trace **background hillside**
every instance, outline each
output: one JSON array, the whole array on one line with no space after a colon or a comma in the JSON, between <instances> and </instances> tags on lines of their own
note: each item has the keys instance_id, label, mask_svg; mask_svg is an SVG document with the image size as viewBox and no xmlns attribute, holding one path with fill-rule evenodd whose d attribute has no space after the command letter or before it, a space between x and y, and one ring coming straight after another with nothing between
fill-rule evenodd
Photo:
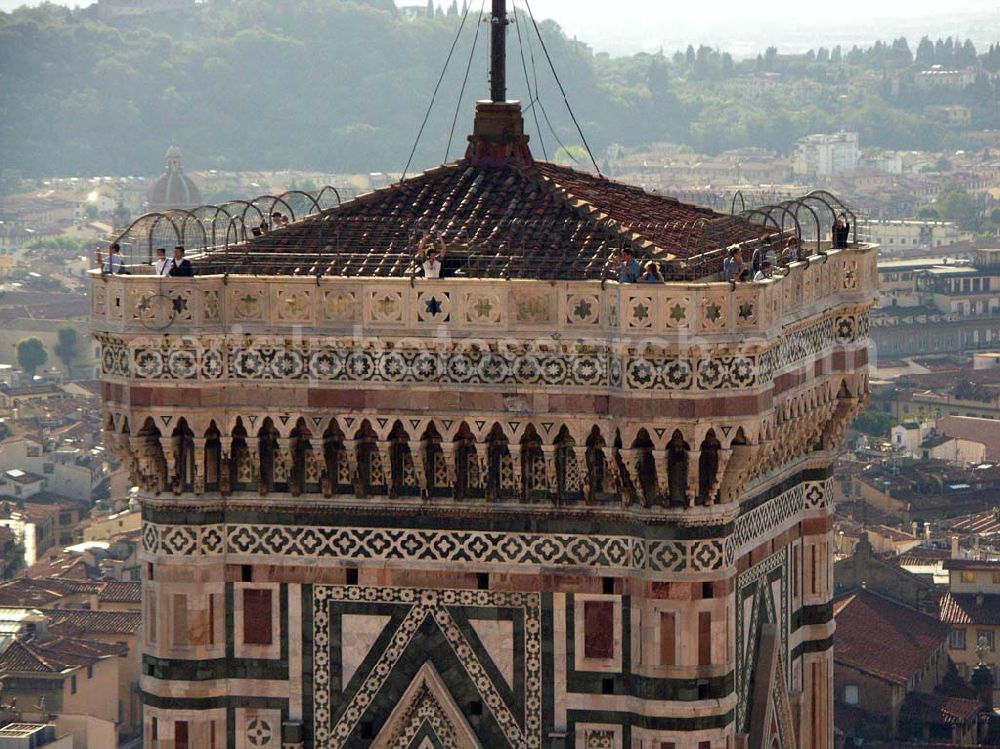
<instances>
[{"instance_id":1,"label":"background hillside","mask_svg":"<svg viewBox=\"0 0 1000 749\"><path fill-rule=\"evenodd\" d=\"M159 170L166 144L180 143L191 168L260 169L292 168L342 172L403 169L462 16L456 4L449 14L399 10L389 0L211 0L185 13L147 17L105 26L86 12L52 5L0 14L0 168L20 170L27 176L54 174L150 173ZM864 144L908 148L961 147L961 130L925 118L924 105L953 103L938 93L932 99L912 85L913 74L926 64L979 65L983 71L998 69L1000 52L950 40L912 48L903 40L862 50L819 49L806 55L780 56L773 48L744 63L706 47L675 54L609 57L565 36L554 22L544 22L540 29L583 129L600 162L611 143L633 146L658 141L685 143L704 153L754 144L786 152L801 134L840 128L859 129ZM463 103L457 102L476 35L477 6L464 26L412 167L423 168L461 154L471 124L472 102L486 93L486 27L480 28ZM529 102L524 78L538 82L541 103L527 113L536 154L542 150L534 125L537 114L546 153L551 157L562 142L576 155L580 143L531 24L524 19L511 29L510 60L511 95ZM1000 126L996 82L983 75L974 88L954 95L973 110L977 128ZM446 146L458 111L451 148Z\"/></svg>"}]
</instances>

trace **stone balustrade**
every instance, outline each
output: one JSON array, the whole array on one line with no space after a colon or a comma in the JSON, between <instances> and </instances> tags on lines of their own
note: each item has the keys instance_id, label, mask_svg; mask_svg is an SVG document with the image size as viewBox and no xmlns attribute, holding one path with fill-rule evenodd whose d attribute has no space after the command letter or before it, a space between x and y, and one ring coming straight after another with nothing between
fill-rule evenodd
<instances>
[{"instance_id":1,"label":"stone balustrade","mask_svg":"<svg viewBox=\"0 0 1000 749\"><path fill-rule=\"evenodd\" d=\"M710 340L771 336L780 328L847 302L869 303L876 290L875 254L871 246L863 245L812 257L788 267L787 274L762 283L730 283L717 282L622 285L615 282L551 282L449 278L441 280L385 278L206 276L191 278L162 278L146 275L108 276L92 270L91 319L94 332L121 335L159 333L182 336L231 331L303 334L387 333L396 336L431 337L447 334L455 337L526 336L605 337L696 336Z\"/></svg>"}]
</instances>

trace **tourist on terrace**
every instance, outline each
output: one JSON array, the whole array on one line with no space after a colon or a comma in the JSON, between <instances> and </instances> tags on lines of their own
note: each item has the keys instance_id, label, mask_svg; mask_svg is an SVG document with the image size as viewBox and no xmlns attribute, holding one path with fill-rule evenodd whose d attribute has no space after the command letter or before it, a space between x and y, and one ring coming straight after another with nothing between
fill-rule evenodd
<instances>
[{"instance_id":1,"label":"tourist on terrace","mask_svg":"<svg viewBox=\"0 0 1000 749\"><path fill-rule=\"evenodd\" d=\"M645 264L643 274L638 280L639 283L664 283L664 278L659 269L658 265L653 261L649 261Z\"/></svg>"},{"instance_id":2,"label":"tourist on terrace","mask_svg":"<svg viewBox=\"0 0 1000 749\"><path fill-rule=\"evenodd\" d=\"M127 272L125 268L124 260L121 255L120 246L117 242L110 245L107 257L102 260L102 255L99 248L97 252L97 262L101 265L103 273L119 274L123 274Z\"/></svg>"},{"instance_id":3,"label":"tourist on terrace","mask_svg":"<svg viewBox=\"0 0 1000 749\"><path fill-rule=\"evenodd\" d=\"M169 274L172 277L194 277L194 270L192 264L185 256L185 248L179 245L174 248L174 256Z\"/></svg>"},{"instance_id":4,"label":"tourist on terrace","mask_svg":"<svg viewBox=\"0 0 1000 749\"><path fill-rule=\"evenodd\" d=\"M850 221L845 213L841 213L840 218L842 226L840 248L847 248L849 243L849 239L851 227Z\"/></svg>"},{"instance_id":5,"label":"tourist on terrace","mask_svg":"<svg viewBox=\"0 0 1000 749\"><path fill-rule=\"evenodd\" d=\"M424 277L430 279L437 279L441 278L442 267L443 259L447 252L444 242L440 235L435 235L433 239L434 244L427 248L427 244L430 234L424 234L420 241L417 253L417 259L422 266Z\"/></svg>"},{"instance_id":6,"label":"tourist on terrace","mask_svg":"<svg viewBox=\"0 0 1000 749\"><path fill-rule=\"evenodd\" d=\"M166 257L166 249L161 247L156 249L156 258L154 265L157 275L162 277L169 276L173 266L173 260Z\"/></svg>"},{"instance_id":7,"label":"tourist on terrace","mask_svg":"<svg viewBox=\"0 0 1000 749\"><path fill-rule=\"evenodd\" d=\"M620 283L637 283L641 274L641 268L638 262L635 258L631 249L626 247L621 250L617 257L618 266L617 270Z\"/></svg>"},{"instance_id":8,"label":"tourist on terrace","mask_svg":"<svg viewBox=\"0 0 1000 749\"><path fill-rule=\"evenodd\" d=\"M765 260L760 269L755 272L753 279L754 282L760 282L768 280L772 277L772 268L771 263Z\"/></svg>"},{"instance_id":9,"label":"tourist on terrace","mask_svg":"<svg viewBox=\"0 0 1000 749\"><path fill-rule=\"evenodd\" d=\"M782 262L787 265L798 260L798 243L796 237L791 237L787 242L782 255Z\"/></svg>"},{"instance_id":10,"label":"tourist on terrace","mask_svg":"<svg viewBox=\"0 0 1000 749\"><path fill-rule=\"evenodd\" d=\"M722 276L723 280L734 284L738 281L742 281L749 280L749 271L743 258L741 249L737 247L729 249L729 253L723 264Z\"/></svg>"},{"instance_id":11,"label":"tourist on terrace","mask_svg":"<svg viewBox=\"0 0 1000 749\"><path fill-rule=\"evenodd\" d=\"M847 247L850 231L850 223L845 213L840 213L835 220L832 231L833 247L842 249Z\"/></svg>"}]
</instances>

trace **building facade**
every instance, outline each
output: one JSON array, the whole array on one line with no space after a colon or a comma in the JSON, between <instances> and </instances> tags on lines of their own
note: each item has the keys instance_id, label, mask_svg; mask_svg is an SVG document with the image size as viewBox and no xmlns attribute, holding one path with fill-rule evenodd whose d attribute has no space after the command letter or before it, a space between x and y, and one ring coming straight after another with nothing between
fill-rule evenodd
<instances>
[{"instance_id":1,"label":"building facade","mask_svg":"<svg viewBox=\"0 0 1000 749\"><path fill-rule=\"evenodd\" d=\"M854 132L842 132L837 133L809 135L797 141L793 169L795 175L811 178L828 177L857 169L860 155L858 134Z\"/></svg>"},{"instance_id":2,"label":"building facade","mask_svg":"<svg viewBox=\"0 0 1000 749\"><path fill-rule=\"evenodd\" d=\"M734 242L760 242L761 227L531 158L519 107L494 89L493 102L480 102L467 157L247 243L242 273L225 273L219 255L197 259L194 279L92 275L92 324L102 347L106 434L141 488L146 629L142 684L147 746L162 749L197 747L526 747L731 749L737 746L827 749L833 742L831 453L867 395L868 310L874 300L876 272L872 247L856 246L792 263L781 278L735 288L717 281L718 246L695 279L693 253L670 227L700 217ZM669 272L684 268L689 280L646 286L608 280L604 265L623 237ZM441 280L411 274L414 226L439 233L449 251ZM325 252L333 230L340 249Z\"/></svg>"}]
</instances>

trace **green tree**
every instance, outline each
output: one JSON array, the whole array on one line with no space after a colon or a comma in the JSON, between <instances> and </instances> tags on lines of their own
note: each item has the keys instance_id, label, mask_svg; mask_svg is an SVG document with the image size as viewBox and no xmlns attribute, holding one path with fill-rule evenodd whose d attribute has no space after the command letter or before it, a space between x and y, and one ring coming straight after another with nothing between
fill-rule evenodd
<instances>
[{"instance_id":1,"label":"green tree","mask_svg":"<svg viewBox=\"0 0 1000 749\"><path fill-rule=\"evenodd\" d=\"M852 428L867 435L875 437L889 437L891 428L897 423L896 419L889 413L872 408L869 408L859 415L852 426Z\"/></svg>"},{"instance_id":2,"label":"green tree","mask_svg":"<svg viewBox=\"0 0 1000 749\"><path fill-rule=\"evenodd\" d=\"M427 0L427 16L430 18L434 18L435 14L435 8L433 0Z\"/></svg>"},{"instance_id":3,"label":"green tree","mask_svg":"<svg viewBox=\"0 0 1000 749\"><path fill-rule=\"evenodd\" d=\"M37 368L45 365L48 360L48 356L43 343L38 337L29 337L18 342L16 346L16 352L18 364L23 371L27 372L30 376L34 376Z\"/></svg>"},{"instance_id":4,"label":"green tree","mask_svg":"<svg viewBox=\"0 0 1000 749\"><path fill-rule=\"evenodd\" d=\"M58 329L58 341L53 350L55 354L60 360L68 372L72 363L78 354L78 336L75 328L69 326Z\"/></svg>"},{"instance_id":5,"label":"green tree","mask_svg":"<svg viewBox=\"0 0 1000 749\"><path fill-rule=\"evenodd\" d=\"M975 200L966 190L953 187L939 193L935 201L942 218L957 223L961 228L969 230L978 230L980 223L980 212Z\"/></svg>"}]
</instances>

